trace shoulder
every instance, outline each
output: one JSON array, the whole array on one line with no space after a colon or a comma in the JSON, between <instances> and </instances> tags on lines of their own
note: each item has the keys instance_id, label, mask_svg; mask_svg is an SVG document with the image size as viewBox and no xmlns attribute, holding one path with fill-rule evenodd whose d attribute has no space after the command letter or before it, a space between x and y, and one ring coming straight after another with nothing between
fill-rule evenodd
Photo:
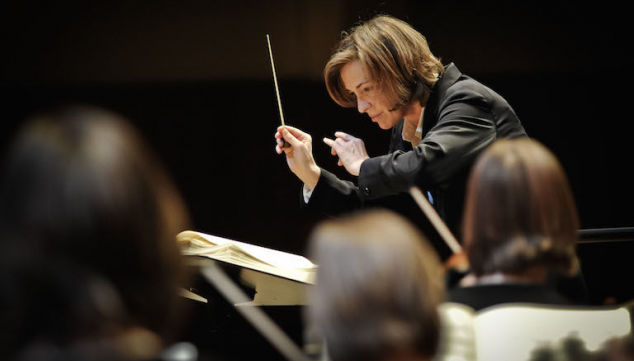
<instances>
[{"instance_id":1,"label":"shoulder","mask_svg":"<svg viewBox=\"0 0 634 361\"><path fill-rule=\"evenodd\" d=\"M445 71L439 79L434 88L438 94L440 102L458 99L478 99L486 101L500 96L487 86L471 77L461 72L454 63L450 63L445 67Z\"/></svg>"},{"instance_id":2,"label":"shoulder","mask_svg":"<svg viewBox=\"0 0 634 361\"><path fill-rule=\"evenodd\" d=\"M487 86L470 77L463 75L455 82L448 87L442 98L441 102L468 101L478 101L484 103L490 103L496 101L500 96Z\"/></svg>"}]
</instances>

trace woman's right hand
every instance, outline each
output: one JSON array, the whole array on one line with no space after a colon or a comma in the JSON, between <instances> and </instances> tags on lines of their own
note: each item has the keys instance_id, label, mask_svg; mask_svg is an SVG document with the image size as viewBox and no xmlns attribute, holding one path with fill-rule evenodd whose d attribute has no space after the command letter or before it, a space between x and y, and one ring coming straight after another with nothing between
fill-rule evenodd
<instances>
[{"instance_id":1,"label":"woman's right hand","mask_svg":"<svg viewBox=\"0 0 634 361\"><path fill-rule=\"evenodd\" d=\"M280 155L283 151L286 155L287 163L290 169L304 184L308 189L314 189L319 179L322 170L316 164L312 154L312 137L308 134L296 128L288 126L280 126L275 134L276 144L276 152ZM284 141L288 142L289 146L284 146Z\"/></svg>"}]
</instances>

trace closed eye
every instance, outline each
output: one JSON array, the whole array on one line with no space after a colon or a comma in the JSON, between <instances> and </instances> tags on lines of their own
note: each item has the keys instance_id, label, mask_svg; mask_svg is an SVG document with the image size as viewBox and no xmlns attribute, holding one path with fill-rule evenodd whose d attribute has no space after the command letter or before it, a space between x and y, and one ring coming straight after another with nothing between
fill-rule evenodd
<instances>
[{"instance_id":1,"label":"closed eye","mask_svg":"<svg viewBox=\"0 0 634 361\"><path fill-rule=\"evenodd\" d=\"M370 84L371 85L367 85L360 89L361 93L365 95L371 95L373 92L375 88L374 85Z\"/></svg>"}]
</instances>

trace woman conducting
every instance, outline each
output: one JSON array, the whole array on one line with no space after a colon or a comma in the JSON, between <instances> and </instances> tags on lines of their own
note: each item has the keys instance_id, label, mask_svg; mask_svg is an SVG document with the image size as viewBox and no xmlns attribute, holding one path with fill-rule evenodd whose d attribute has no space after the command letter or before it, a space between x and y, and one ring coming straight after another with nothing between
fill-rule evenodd
<instances>
[{"instance_id":1,"label":"woman conducting","mask_svg":"<svg viewBox=\"0 0 634 361\"><path fill-rule=\"evenodd\" d=\"M275 135L277 153L285 152L290 170L303 182L303 202L308 208L329 214L371 206L375 200L394 199L390 196L409 191L409 186L416 185L426 193L441 216L454 233L458 235L467 175L477 155L496 139L526 136L525 130L510 105L498 94L484 85L465 75L452 63L445 66L431 53L425 37L405 22L389 16L381 15L353 28L343 38L323 70L328 93L336 103L344 107L356 107L360 113L365 113L382 129L391 131L391 141L389 149L385 155L369 158L363 141L349 134L335 131L333 139L322 139L349 173L358 177L357 184L339 179L331 173L317 165L312 155L312 138L308 133L293 127L279 127ZM392 209L389 202L381 205Z\"/></svg>"}]
</instances>

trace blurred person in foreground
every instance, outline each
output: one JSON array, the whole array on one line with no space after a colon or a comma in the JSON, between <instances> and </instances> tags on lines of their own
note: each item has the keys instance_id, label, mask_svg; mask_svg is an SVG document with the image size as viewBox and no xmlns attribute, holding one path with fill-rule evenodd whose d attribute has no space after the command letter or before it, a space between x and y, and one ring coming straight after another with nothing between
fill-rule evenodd
<instances>
[{"instance_id":1,"label":"blurred person in foreground","mask_svg":"<svg viewBox=\"0 0 634 361\"><path fill-rule=\"evenodd\" d=\"M455 287L449 291L447 300L466 304L478 310L495 304L513 302L525 302L549 304L562 304L583 303L587 298L587 291L581 274L576 249L578 237L579 221L576 206L569 183L563 168L553 153L536 140L528 138L498 140L481 155L473 169L468 183L462 235L470 272L461 282L462 287Z\"/></svg>"},{"instance_id":2,"label":"blurred person in foreground","mask_svg":"<svg viewBox=\"0 0 634 361\"><path fill-rule=\"evenodd\" d=\"M438 256L428 242L411 223L401 216L386 210L370 210L323 222L316 227L310 238L310 255L319 266L316 285L310 290L306 318L308 327L325 341L327 355L333 361L347 361L430 360L436 351L439 339L440 325L437 307L444 299L443 271Z\"/></svg>"},{"instance_id":3,"label":"blurred person in foreground","mask_svg":"<svg viewBox=\"0 0 634 361\"><path fill-rule=\"evenodd\" d=\"M0 280L1 353L11 360L160 360L163 349L176 339L181 312L178 290L187 277L175 242L175 235L189 224L185 205L163 166L134 128L117 115L102 109L83 106L72 106L36 115L28 119L10 147L5 160L0 189L0 239L2 247Z\"/></svg>"}]
</instances>

